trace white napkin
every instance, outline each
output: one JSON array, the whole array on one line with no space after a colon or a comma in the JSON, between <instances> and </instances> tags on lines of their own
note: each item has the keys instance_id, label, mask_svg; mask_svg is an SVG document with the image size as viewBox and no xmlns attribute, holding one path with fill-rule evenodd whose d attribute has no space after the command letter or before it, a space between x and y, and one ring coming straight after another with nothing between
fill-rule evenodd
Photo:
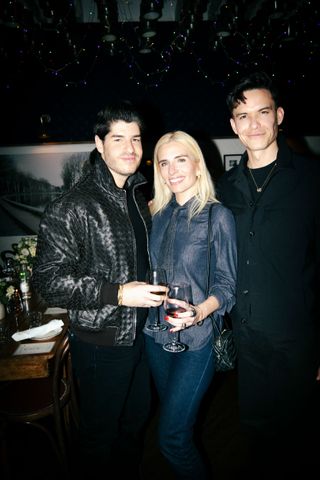
<instances>
[{"instance_id":1,"label":"white napkin","mask_svg":"<svg viewBox=\"0 0 320 480\"><path fill-rule=\"evenodd\" d=\"M54 319L46 324L42 325L38 327L31 328L23 331L19 331L13 334L12 337L16 342L21 341L25 339L30 339L35 337L39 337L49 335L51 331L54 334L57 330L61 331L64 323L61 319Z\"/></svg>"}]
</instances>

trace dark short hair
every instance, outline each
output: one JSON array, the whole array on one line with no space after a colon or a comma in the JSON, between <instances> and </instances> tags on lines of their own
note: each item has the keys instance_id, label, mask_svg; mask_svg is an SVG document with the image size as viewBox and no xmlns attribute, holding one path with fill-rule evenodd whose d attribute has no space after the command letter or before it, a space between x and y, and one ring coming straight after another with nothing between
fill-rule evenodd
<instances>
[{"instance_id":1,"label":"dark short hair","mask_svg":"<svg viewBox=\"0 0 320 480\"><path fill-rule=\"evenodd\" d=\"M133 103L128 100L123 100L107 105L104 109L99 111L97 115L96 122L93 128L94 135L97 135L102 141L109 132L113 122L122 121L129 123L136 122L140 128L140 132L142 132L144 128L144 125L142 117L137 107L134 106Z\"/></svg>"},{"instance_id":2,"label":"dark short hair","mask_svg":"<svg viewBox=\"0 0 320 480\"><path fill-rule=\"evenodd\" d=\"M269 75L264 72L254 72L242 78L232 89L227 96L226 102L230 112L232 113L235 108L242 102L245 102L244 92L249 90L258 89L265 89L269 91L275 103L276 109L279 105L279 92L277 87L272 79Z\"/></svg>"}]
</instances>

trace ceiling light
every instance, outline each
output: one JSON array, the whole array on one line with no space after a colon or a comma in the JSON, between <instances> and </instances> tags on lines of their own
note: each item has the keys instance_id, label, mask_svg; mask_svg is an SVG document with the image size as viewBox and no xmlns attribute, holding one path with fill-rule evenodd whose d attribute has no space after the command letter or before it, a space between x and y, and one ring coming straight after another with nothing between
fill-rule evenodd
<instances>
[{"instance_id":1,"label":"ceiling light","mask_svg":"<svg viewBox=\"0 0 320 480\"><path fill-rule=\"evenodd\" d=\"M160 18L162 14L162 10L161 8L160 1L149 1L151 2L146 2L146 5L144 6L142 1L141 8L142 12L142 17L147 20L156 20Z\"/></svg>"},{"instance_id":2,"label":"ceiling light","mask_svg":"<svg viewBox=\"0 0 320 480\"><path fill-rule=\"evenodd\" d=\"M102 37L102 41L107 42L115 42L117 39L117 35L114 30L111 29L111 27L106 25L107 26L104 26Z\"/></svg>"},{"instance_id":3,"label":"ceiling light","mask_svg":"<svg viewBox=\"0 0 320 480\"><path fill-rule=\"evenodd\" d=\"M270 19L276 20L282 17L284 13L279 5L281 2L275 1L273 3L273 8L269 16Z\"/></svg>"},{"instance_id":4,"label":"ceiling light","mask_svg":"<svg viewBox=\"0 0 320 480\"><path fill-rule=\"evenodd\" d=\"M224 38L229 37L232 33L233 28L236 23L238 18L237 15L237 7L233 2L229 1L222 5L219 12L215 17L214 24L215 31L218 38Z\"/></svg>"},{"instance_id":5,"label":"ceiling light","mask_svg":"<svg viewBox=\"0 0 320 480\"><path fill-rule=\"evenodd\" d=\"M150 38L151 37L144 37L146 38L142 38L141 41L139 52L141 54L147 54L152 53L154 44Z\"/></svg>"},{"instance_id":6,"label":"ceiling light","mask_svg":"<svg viewBox=\"0 0 320 480\"><path fill-rule=\"evenodd\" d=\"M221 38L223 38L227 37L231 35L231 25L226 22L222 21L218 21L216 24L215 31L216 29L216 35Z\"/></svg>"},{"instance_id":7,"label":"ceiling light","mask_svg":"<svg viewBox=\"0 0 320 480\"><path fill-rule=\"evenodd\" d=\"M101 37L103 42L115 42L117 38L118 18L117 3L113 0L108 1L100 0L96 0L98 9L98 15L100 22L102 26L102 33Z\"/></svg>"},{"instance_id":8,"label":"ceiling light","mask_svg":"<svg viewBox=\"0 0 320 480\"><path fill-rule=\"evenodd\" d=\"M147 38L149 38L154 37L157 33L155 26L155 25L152 21L146 20L142 25L142 34L141 32L142 37Z\"/></svg>"}]
</instances>

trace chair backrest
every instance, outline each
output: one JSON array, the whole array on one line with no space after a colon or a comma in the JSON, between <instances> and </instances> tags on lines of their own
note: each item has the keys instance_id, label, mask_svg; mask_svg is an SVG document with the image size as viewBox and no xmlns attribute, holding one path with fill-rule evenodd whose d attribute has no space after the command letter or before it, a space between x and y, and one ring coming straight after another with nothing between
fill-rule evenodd
<instances>
[{"instance_id":1,"label":"chair backrest","mask_svg":"<svg viewBox=\"0 0 320 480\"><path fill-rule=\"evenodd\" d=\"M15 255L15 252L12 250L3 250L2 252L1 250L0 256L4 266L6 265L7 261L8 258L14 259Z\"/></svg>"},{"instance_id":2,"label":"chair backrest","mask_svg":"<svg viewBox=\"0 0 320 480\"><path fill-rule=\"evenodd\" d=\"M58 346L53 360L51 373L49 377L36 379L24 380L16 380L7 382L1 390L0 401L0 418L7 426L11 423L23 423L37 428L44 432L49 440L62 468L62 472L67 472L68 443L70 438L69 429L71 390L71 378L72 373L70 357L69 340L66 334ZM54 426L54 432L46 427L47 422L40 421L50 416L53 420Z\"/></svg>"},{"instance_id":3,"label":"chair backrest","mask_svg":"<svg viewBox=\"0 0 320 480\"><path fill-rule=\"evenodd\" d=\"M71 387L70 379L72 374L70 361L70 352L68 336L66 335L60 344L55 355L52 381L52 385L54 417L58 429L63 425L62 411L66 404L70 401ZM60 448L63 449L64 445L60 443ZM59 442L63 442L62 437L61 437Z\"/></svg>"}]
</instances>

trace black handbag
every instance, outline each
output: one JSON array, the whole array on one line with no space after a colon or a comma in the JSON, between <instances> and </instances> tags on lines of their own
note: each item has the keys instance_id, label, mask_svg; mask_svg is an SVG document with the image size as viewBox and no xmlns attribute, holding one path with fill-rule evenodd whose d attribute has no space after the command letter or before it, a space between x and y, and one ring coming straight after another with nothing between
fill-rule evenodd
<instances>
[{"instance_id":1,"label":"black handbag","mask_svg":"<svg viewBox=\"0 0 320 480\"><path fill-rule=\"evenodd\" d=\"M224 317L212 315L210 316L213 328L212 346L215 356L215 370L219 372L225 372L234 369L236 365L237 353L232 331L230 324L227 320L227 314ZM209 292L210 266L210 259L211 253L210 249L211 217L211 213L213 205L212 204L209 208L208 236L207 261L208 268L207 281L207 297Z\"/></svg>"},{"instance_id":2,"label":"black handbag","mask_svg":"<svg viewBox=\"0 0 320 480\"><path fill-rule=\"evenodd\" d=\"M217 320L211 317L213 328L213 338L212 342L213 350L215 354L215 370L219 372L225 372L234 369L236 365L237 354L236 347L234 342L233 333L225 317L222 318L222 327L218 326Z\"/></svg>"}]
</instances>

